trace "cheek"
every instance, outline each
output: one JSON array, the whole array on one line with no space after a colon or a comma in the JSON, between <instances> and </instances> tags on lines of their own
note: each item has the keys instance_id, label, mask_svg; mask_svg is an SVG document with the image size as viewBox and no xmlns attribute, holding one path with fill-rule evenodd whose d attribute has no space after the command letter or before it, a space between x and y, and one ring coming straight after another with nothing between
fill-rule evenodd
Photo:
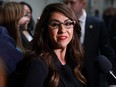
<instances>
[{"instance_id":1,"label":"cheek","mask_svg":"<svg viewBox=\"0 0 116 87\"><path fill-rule=\"evenodd\" d=\"M24 17L22 17L18 22L19 25L23 25L27 23L26 22L28 21L28 18Z\"/></svg>"},{"instance_id":2,"label":"cheek","mask_svg":"<svg viewBox=\"0 0 116 87\"><path fill-rule=\"evenodd\" d=\"M52 30L49 30L49 36L52 41L55 41L56 39L57 32Z\"/></svg>"},{"instance_id":3,"label":"cheek","mask_svg":"<svg viewBox=\"0 0 116 87\"><path fill-rule=\"evenodd\" d=\"M27 17L29 17L30 20L32 16L31 14Z\"/></svg>"},{"instance_id":4,"label":"cheek","mask_svg":"<svg viewBox=\"0 0 116 87\"><path fill-rule=\"evenodd\" d=\"M26 21L24 17L22 17L18 22L19 25L22 25L26 23Z\"/></svg>"},{"instance_id":5,"label":"cheek","mask_svg":"<svg viewBox=\"0 0 116 87\"><path fill-rule=\"evenodd\" d=\"M73 29L71 29L67 32L69 32L72 37L74 32Z\"/></svg>"}]
</instances>

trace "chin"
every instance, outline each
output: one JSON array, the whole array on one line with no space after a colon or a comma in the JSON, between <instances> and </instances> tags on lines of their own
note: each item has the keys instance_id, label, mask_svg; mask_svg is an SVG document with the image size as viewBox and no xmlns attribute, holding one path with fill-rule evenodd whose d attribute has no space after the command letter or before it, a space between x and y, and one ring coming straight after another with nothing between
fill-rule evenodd
<instances>
[{"instance_id":1,"label":"chin","mask_svg":"<svg viewBox=\"0 0 116 87\"><path fill-rule=\"evenodd\" d=\"M60 48L63 49L64 49L68 46L64 44L60 44Z\"/></svg>"}]
</instances>

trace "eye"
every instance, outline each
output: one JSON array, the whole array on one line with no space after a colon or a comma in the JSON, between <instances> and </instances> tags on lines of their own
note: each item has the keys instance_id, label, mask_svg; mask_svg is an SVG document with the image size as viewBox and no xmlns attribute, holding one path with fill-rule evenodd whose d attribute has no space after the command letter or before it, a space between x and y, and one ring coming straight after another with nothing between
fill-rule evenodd
<instances>
[{"instance_id":1,"label":"eye","mask_svg":"<svg viewBox=\"0 0 116 87\"><path fill-rule=\"evenodd\" d=\"M72 5L73 5L77 2L73 1L68 2Z\"/></svg>"},{"instance_id":2,"label":"eye","mask_svg":"<svg viewBox=\"0 0 116 87\"><path fill-rule=\"evenodd\" d=\"M75 24L72 22L67 22L66 21L65 26L70 26Z\"/></svg>"},{"instance_id":3,"label":"eye","mask_svg":"<svg viewBox=\"0 0 116 87\"><path fill-rule=\"evenodd\" d=\"M28 17L28 14L26 14L22 17Z\"/></svg>"},{"instance_id":4,"label":"eye","mask_svg":"<svg viewBox=\"0 0 116 87\"><path fill-rule=\"evenodd\" d=\"M54 27L58 27L59 25L59 23L57 22L52 22L51 21L50 26Z\"/></svg>"}]
</instances>

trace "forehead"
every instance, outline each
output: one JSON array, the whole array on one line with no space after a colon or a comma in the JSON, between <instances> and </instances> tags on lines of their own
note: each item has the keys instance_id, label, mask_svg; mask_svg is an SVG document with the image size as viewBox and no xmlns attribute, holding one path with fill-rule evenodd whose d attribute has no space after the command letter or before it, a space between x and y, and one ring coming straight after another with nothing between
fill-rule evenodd
<instances>
[{"instance_id":1,"label":"forehead","mask_svg":"<svg viewBox=\"0 0 116 87\"><path fill-rule=\"evenodd\" d=\"M30 8L26 5L24 5L24 10L26 10L30 11Z\"/></svg>"},{"instance_id":2,"label":"forehead","mask_svg":"<svg viewBox=\"0 0 116 87\"><path fill-rule=\"evenodd\" d=\"M59 12L53 12L51 15L50 20L54 19L62 21L69 19L68 17L67 17L63 14Z\"/></svg>"}]
</instances>

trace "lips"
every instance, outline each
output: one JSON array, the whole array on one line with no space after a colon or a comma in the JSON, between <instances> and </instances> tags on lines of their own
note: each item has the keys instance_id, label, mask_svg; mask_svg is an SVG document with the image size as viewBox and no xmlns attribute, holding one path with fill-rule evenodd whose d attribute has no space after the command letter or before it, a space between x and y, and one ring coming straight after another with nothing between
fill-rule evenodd
<instances>
[{"instance_id":1,"label":"lips","mask_svg":"<svg viewBox=\"0 0 116 87\"><path fill-rule=\"evenodd\" d=\"M67 39L67 36L58 36L58 40L63 40Z\"/></svg>"}]
</instances>

